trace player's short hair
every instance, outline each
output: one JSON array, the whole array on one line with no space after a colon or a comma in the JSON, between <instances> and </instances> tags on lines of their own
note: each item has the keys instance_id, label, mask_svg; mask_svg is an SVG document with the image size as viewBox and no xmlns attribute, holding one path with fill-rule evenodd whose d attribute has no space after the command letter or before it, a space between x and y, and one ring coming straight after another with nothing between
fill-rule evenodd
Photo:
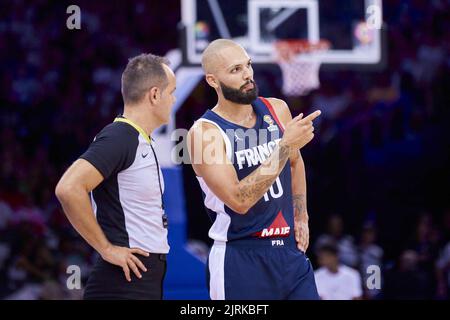
<instances>
[{"instance_id":1,"label":"player's short hair","mask_svg":"<svg viewBox=\"0 0 450 320\"><path fill-rule=\"evenodd\" d=\"M121 90L123 99L125 104L136 104L142 101L147 91L154 87L159 87L162 91L168 86L168 79L162 64L169 65L169 61L166 58L151 54L141 54L130 59L122 75L121 84Z\"/></svg>"}]
</instances>

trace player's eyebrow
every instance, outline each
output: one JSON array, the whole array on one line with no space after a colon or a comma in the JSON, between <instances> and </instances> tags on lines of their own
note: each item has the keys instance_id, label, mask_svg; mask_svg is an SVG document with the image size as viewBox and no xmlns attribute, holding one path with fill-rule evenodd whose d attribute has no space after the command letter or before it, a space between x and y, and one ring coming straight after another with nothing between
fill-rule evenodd
<instances>
[{"instance_id":1,"label":"player's eyebrow","mask_svg":"<svg viewBox=\"0 0 450 320\"><path fill-rule=\"evenodd\" d=\"M242 63L236 63L238 64L233 64L226 69L231 70L236 67L241 66L244 64ZM252 62L251 59L248 59L247 64Z\"/></svg>"}]
</instances>

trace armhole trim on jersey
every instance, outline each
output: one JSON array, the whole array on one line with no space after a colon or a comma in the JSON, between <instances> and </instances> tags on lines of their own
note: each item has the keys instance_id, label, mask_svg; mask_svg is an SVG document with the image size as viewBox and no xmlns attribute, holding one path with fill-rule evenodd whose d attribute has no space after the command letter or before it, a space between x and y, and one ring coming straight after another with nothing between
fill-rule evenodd
<instances>
[{"instance_id":1,"label":"armhole trim on jersey","mask_svg":"<svg viewBox=\"0 0 450 320\"><path fill-rule=\"evenodd\" d=\"M270 102L266 99L262 97L260 97L261 101L265 104L271 114L279 126L282 130L283 132L285 129L283 125L277 116Z\"/></svg>"},{"instance_id":2,"label":"armhole trim on jersey","mask_svg":"<svg viewBox=\"0 0 450 320\"><path fill-rule=\"evenodd\" d=\"M201 118L196 121L200 121L212 124L218 128L224 140L225 144L227 158L231 161L232 161L232 153L231 155L232 150L231 143L228 137L221 127L216 123L215 122L208 119L202 118Z\"/></svg>"}]
</instances>

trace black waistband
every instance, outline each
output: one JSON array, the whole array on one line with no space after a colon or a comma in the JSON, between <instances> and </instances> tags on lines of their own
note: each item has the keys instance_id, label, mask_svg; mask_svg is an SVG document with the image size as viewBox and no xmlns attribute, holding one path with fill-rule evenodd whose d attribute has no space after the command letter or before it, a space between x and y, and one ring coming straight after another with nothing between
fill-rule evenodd
<instances>
[{"instance_id":1,"label":"black waistband","mask_svg":"<svg viewBox=\"0 0 450 320\"><path fill-rule=\"evenodd\" d=\"M243 247L272 247L270 248L296 247L297 245L294 236L290 236L288 237L266 238L249 238L230 240L226 242L227 245Z\"/></svg>"},{"instance_id":2,"label":"black waistband","mask_svg":"<svg viewBox=\"0 0 450 320\"><path fill-rule=\"evenodd\" d=\"M158 259L162 261L166 261L167 259L167 254L151 253L150 253L149 257L145 257L143 258L150 259Z\"/></svg>"},{"instance_id":3,"label":"black waistband","mask_svg":"<svg viewBox=\"0 0 450 320\"><path fill-rule=\"evenodd\" d=\"M166 261L167 259L167 254L154 253L150 253L148 257L138 254L133 254L140 260L144 262L147 261L153 260L157 260Z\"/></svg>"}]
</instances>

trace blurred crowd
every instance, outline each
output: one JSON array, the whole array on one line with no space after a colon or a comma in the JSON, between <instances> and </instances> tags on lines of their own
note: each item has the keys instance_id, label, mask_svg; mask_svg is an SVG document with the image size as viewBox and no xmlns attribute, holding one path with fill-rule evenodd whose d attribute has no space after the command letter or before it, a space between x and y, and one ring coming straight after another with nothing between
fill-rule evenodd
<instances>
[{"instance_id":1,"label":"blurred crowd","mask_svg":"<svg viewBox=\"0 0 450 320\"><path fill-rule=\"evenodd\" d=\"M310 250L315 266L337 271L342 265L357 271L362 289L351 298L381 299L412 298L449 299L450 273L450 176L449 106L449 1L394 0L383 3L387 42L387 62L382 71L329 70L325 66L320 73L321 88L304 97L282 97L280 71L255 66L255 76L262 95L282 98L287 101L294 115L321 107L322 112L315 141L303 151L308 176L308 207L310 212L311 244ZM68 30L65 26L69 1L18 1L2 2L0 21L0 299L78 299L81 290L67 290L67 265L81 265L83 282L96 255L69 225L53 194L57 179L76 157L83 152L97 132L121 112L120 75L128 58L142 52L150 52L161 55L178 46L179 1L77 1L82 10L82 30ZM186 198L188 217L188 238L205 242L209 223L203 210L201 195L189 165L184 167ZM214 92L202 82L194 91L177 115L177 126L187 128L209 107L215 103ZM367 268L372 265L380 266L382 276L381 289L366 290Z\"/></svg>"}]
</instances>

